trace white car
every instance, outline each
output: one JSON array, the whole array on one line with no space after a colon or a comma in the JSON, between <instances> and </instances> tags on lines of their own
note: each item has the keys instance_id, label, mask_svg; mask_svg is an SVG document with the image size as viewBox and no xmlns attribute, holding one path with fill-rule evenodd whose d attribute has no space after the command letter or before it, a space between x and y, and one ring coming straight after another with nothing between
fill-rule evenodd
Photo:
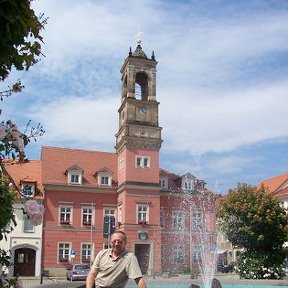
<instances>
[{"instance_id":1,"label":"white car","mask_svg":"<svg viewBox=\"0 0 288 288\"><path fill-rule=\"evenodd\" d=\"M68 268L66 274L67 280L73 281L76 280L86 280L88 274L90 270L90 266L87 264L75 264Z\"/></svg>"}]
</instances>

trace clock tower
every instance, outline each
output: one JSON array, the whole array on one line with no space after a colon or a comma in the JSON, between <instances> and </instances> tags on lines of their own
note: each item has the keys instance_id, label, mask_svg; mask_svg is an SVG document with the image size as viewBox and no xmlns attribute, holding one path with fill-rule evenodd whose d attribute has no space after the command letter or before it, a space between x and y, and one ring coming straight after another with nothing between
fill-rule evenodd
<instances>
[{"instance_id":1,"label":"clock tower","mask_svg":"<svg viewBox=\"0 0 288 288\"><path fill-rule=\"evenodd\" d=\"M125 59L121 69L122 92L120 109L118 110L119 116L119 128L116 136L116 149L118 164L118 197L117 201L118 217L118 228L125 231L128 237L132 241L127 243L127 248L134 252L138 259L143 274L150 274L161 271L161 242L160 209L159 160L159 151L162 143L161 134L162 129L159 125L158 120L158 109L159 103L156 99L156 67L157 63L153 52L150 60L146 55L142 49L140 40L138 38L136 50L132 52L131 47L128 57Z\"/></svg>"},{"instance_id":2,"label":"clock tower","mask_svg":"<svg viewBox=\"0 0 288 288\"><path fill-rule=\"evenodd\" d=\"M146 55L141 46L141 41L138 39L136 48L134 52L130 51L121 68L122 82L122 89L121 104L118 111L119 115L119 129L116 135L116 152L118 156L118 185L120 186L128 182L140 182L154 184L159 184L159 151L162 143L161 134L162 127L159 127L158 118L158 107L159 103L156 99L156 68L157 62L153 51L150 60Z\"/></svg>"}]
</instances>

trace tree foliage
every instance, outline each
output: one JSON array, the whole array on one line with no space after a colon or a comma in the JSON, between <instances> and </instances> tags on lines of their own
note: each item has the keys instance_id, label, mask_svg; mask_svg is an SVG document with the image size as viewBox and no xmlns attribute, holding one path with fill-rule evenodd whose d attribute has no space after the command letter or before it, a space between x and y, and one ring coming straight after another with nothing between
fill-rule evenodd
<instances>
[{"instance_id":1,"label":"tree foliage","mask_svg":"<svg viewBox=\"0 0 288 288\"><path fill-rule=\"evenodd\" d=\"M40 33L46 23L46 19L41 14L38 18L30 7L33 0L0 0L0 81L4 81L14 67L17 70L29 69L33 65L38 62L41 55L41 44L43 40ZM44 131L41 124L36 127L30 128L30 120L28 123L24 132L20 132L15 124L10 120L0 122L0 165L2 169L2 159L11 156L23 160L25 156L23 149L33 138L36 142L36 137L43 135ZM11 221L16 225L13 210L13 203L15 199L15 194L10 186L1 169L0 174L0 241L11 231L7 228ZM3 269L0 273L0 287L19 287L19 281L15 278L10 278ZM0 100L10 96L14 93L20 92L24 88L20 80L8 89L4 91L0 91ZM0 248L0 266L7 267L11 266L10 253ZM37 220L41 219L38 216Z\"/></svg>"},{"instance_id":2,"label":"tree foliage","mask_svg":"<svg viewBox=\"0 0 288 288\"><path fill-rule=\"evenodd\" d=\"M235 190L230 190L227 199L221 202L218 213L218 217L222 220L221 227L227 236L229 241L235 246L243 247L250 251L268 251L280 249L285 241L287 240L287 231L288 227L287 220L288 219L284 209L280 207L278 201L263 187L259 188L246 184L239 184Z\"/></svg>"},{"instance_id":3,"label":"tree foliage","mask_svg":"<svg viewBox=\"0 0 288 288\"><path fill-rule=\"evenodd\" d=\"M1 201L0 210L0 216L1 214L0 221L0 242L8 231L6 229L6 228L10 222L11 221L13 221L16 226L15 220L15 217L13 211L13 204L14 196L15 196L11 188L10 190L8 184L8 178L7 180L4 176L0 176L0 203Z\"/></svg>"},{"instance_id":4,"label":"tree foliage","mask_svg":"<svg viewBox=\"0 0 288 288\"><path fill-rule=\"evenodd\" d=\"M31 2L34 0L0 0L0 52L0 80L4 80L7 77L13 66L18 70L28 69L39 60L39 56L41 55L41 42L44 42L39 32L43 29L47 19L43 19L43 15L36 17L34 10L30 8Z\"/></svg>"},{"instance_id":5,"label":"tree foliage","mask_svg":"<svg viewBox=\"0 0 288 288\"><path fill-rule=\"evenodd\" d=\"M229 191L228 197L221 201L217 215L220 222L220 228L234 247L245 248L245 252L242 256L242 267L244 270L246 264L254 261L261 263L258 268L253 264L254 268L258 270L256 275L260 275L259 268L263 266L265 262L265 267L279 266L283 263L284 257L282 250L283 243L288 240L288 216L283 208L281 208L276 198L272 196L267 189L263 187L259 188L246 184L238 184L237 188Z\"/></svg>"}]
</instances>

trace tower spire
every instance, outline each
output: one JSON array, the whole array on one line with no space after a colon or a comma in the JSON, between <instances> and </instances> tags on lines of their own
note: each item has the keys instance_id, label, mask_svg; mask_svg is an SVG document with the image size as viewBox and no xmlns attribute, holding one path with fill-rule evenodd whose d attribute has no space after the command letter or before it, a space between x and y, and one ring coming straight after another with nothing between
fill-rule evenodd
<instances>
[{"instance_id":1,"label":"tower spire","mask_svg":"<svg viewBox=\"0 0 288 288\"><path fill-rule=\"evenodd\" d=\"M140 46L141 48L141 42L142 42L141 38L141 34L143 34L143 32L139 32L141 31L137 32L135 36L136 38L136 42L137 46Z\"/></svg>"}]
</instances>

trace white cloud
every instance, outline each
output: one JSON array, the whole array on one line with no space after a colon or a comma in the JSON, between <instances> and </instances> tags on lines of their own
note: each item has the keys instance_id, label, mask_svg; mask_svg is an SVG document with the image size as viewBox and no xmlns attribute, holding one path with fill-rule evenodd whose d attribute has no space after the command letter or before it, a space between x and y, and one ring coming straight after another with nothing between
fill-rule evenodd
<instances>
[{"instance_id":1,"label":"white cloud","mask_svg":"<svg viewBox=\"0 0 288 288\"><path fill-rule=\"evenodd\" d=\"M180 171L183 167L200 174L204 172L199 163L206 154L227 152L232 153L240 147L288 137L288 133L284 123L288 122L287 82L288 22L288 9L281 9L280 4L269 6L266 2L250 1L244 5L238 1L225 5L226 1L159 1L155 0L127 1L51 0L47 1L33 1L32 5L49 17L48 23L45 29L43 51L46 57L25 75L25 96L28 102L12 99L2 105L6 115L29 115L36 123L40 122L45 126L46 133L39 143L46 145L74 145L83 148L113 150L118 122L117 110L120 104L121 91L119 71L124 59L128 55L129 47L135 48L135 33L143 30L143 49L149 57L153 49L159 62L157 78L157 97L160 102L159 111L159 121L163 129L163 151L172 155L185 154L195 160L178 163L175 157L173 169ZM234 155L226 155L224 159L211 159L211 163L220 170L229 174L242 172L249 158L241 159ZM210 169L205 163L205 178Z\"/></svg>"},{"instance_id":2,"label":"white cloud","mask_svg":"<svg viewBox=\"0 0 288 288\"><path fill-rule=\"evenodd\" d=\"M187 151L192 154L195 150L200 153L229 151L245 145L249 145L266 140L284 137L288 137L288 132L283 124L287 119L287 103L286 99L288 86L287 83L275 83L268 85L255 87L241 91L227 91L220 95L215 91L213 95L208 95L196 93L192 95L185 93L181 95L181 101L176 93L171 95L167 90L166 96L170 98L168 103L164 101L160 104L160 108L163 114L162 123L165 128L163 132L168 139L166 149L176 151Z\"/></svg>"},{"instance_id":3,"label":"white cloud","mask_svg":"<svg viewBox=\"0 0 288 288\"><path fill-rule=\"evenodd\" d=\"M42 139L50 143L60 143L63 145L70 142L77 143L83 147L87 147L91 148L97 144L102 143L101 145L110 144L114 134L117 132L117 109L112 110L111 107L116 107L119 105L118 98L114 98L109 95L103 95L103 97L99 99L71 97L63 97L56 102L52 102L44 106L33 107L34 113L31 114L32 119L36 119L44 125L46 132Z\"/></svg>"}]
</instances>

